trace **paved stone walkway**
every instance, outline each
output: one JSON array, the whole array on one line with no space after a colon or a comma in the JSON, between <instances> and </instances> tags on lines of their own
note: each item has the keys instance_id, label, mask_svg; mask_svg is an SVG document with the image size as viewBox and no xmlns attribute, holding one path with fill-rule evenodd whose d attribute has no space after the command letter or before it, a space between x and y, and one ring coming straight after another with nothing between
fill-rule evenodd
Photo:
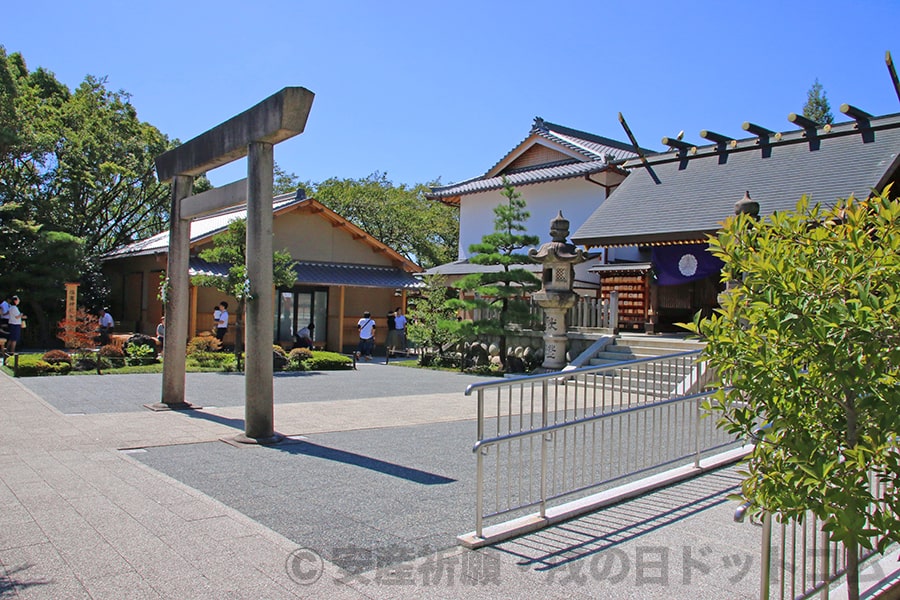
<instances>
[{"instance_id":1,"label":"paved stone walkway","mask_svg":"<svg viewBox=\"0 0 900 600\"><path fill-rule=\"evenodd\" d=\"M237 448L220 440L243 430L243 378L239 375L203 374L189 377L190 401L207 405L202 411L152 412L138 407L158 398L161 376L88 376L18 380L0 374L0 598L336 598L340 599L451 598L754 598L758 565L758 528L733 523L734 504L724 498L739 482L733 470L723 470L554 527L478 551L463 550L453 538L472 529L474 401L462 393L473 377L362 363L358 371L315 377L285 377L276 382L276 429L294 439L276 448Z\"/></svg>"}]
</instances>

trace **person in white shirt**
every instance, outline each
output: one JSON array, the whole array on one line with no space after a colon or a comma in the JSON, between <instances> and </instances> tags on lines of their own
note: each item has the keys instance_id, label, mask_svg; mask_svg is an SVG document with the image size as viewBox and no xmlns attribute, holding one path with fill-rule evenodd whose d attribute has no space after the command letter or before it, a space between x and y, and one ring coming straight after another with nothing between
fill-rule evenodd
<instances>
[{"instance_id":1,"label":"person in white shirt","mask_svg":"<svg viewBox=\"0 0 900 600\"><path fill-rule=\"evenodd\" d=\"M216 336L218 340L222 341L227 333L229 315L227 310L228 306L228 302L222 301L219 305L219 314L216 327Z\"/></svg>"},{"instance_id":2,"label":"person in white shirt","mask_svg":"<svg viewBox=\"0 0 900 600\"><path fill-rule=\"evenodd\" d=\"M370 311L365 311L363 317L359 320L357 325L360 339L356 354L357 358L364 357L367 362L371 360L374 347L375 322L371 317Z\"/></svg>"},{"instance_id":3,"label":"person in white shirt","mask_svg":"<svg viewBox=\"0 0 900 600\"><path fill-rule=\"evenodd\" d=\"M18 307L20 301L18 296L11 296L8 312L8 323L7 350L9 354L14 354L16 349L17 344L20 339L23 322L27 317L21 313Z\"/></svg>"},{"instance_id":4,"label":"person in white shirt","mask_svg":"<svg viewBox=\"0 0 900 600\"><path fill-rule=\"evenodd\" d=\"M107 308L101 309L98 325L99 327L99 343L101 347L110 343L110 337L113 331L114 325L114 321Z\"/></svg>"},{"instance_id":5,"label":"person in white shirt","mask_svg":"<svg viewBox=\"0 0 900 600\"><path fill-rule=\"evenodd\" d=\"M397 307L395 311L395 327L397 344L400 350L406 350L406 341L407 343L406 332L407 318L402 313L402 307Z\"/></svg>"}]
</instances>

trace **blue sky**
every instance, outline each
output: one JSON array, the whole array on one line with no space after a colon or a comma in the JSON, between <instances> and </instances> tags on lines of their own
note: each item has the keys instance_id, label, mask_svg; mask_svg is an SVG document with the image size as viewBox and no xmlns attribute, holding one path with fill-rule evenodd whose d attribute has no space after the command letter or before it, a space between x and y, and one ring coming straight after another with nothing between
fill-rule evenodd
<instances>
[{"instance_id":1,"label":"blue sky","mask_svg":"<svg viewBox=\"0 0 900 600\"><path fill-rule=\"evenodd\" d=\"M900 65L900 4L897 0L819 1L564 1L558 2L418 1L189 0L143 3L106 0L7 2L0 13L0 42L8 52L22 52L30 68L44 66L73 88L88 74L108 78L108 87L129 92L139 115L171 137L188 140L286 86L303 86L317 94L304 134L275 146L276 163L304 180L321 181L330 177L360 178L381 170L395 183L454 182L482 174L527 135L534 117L626 141L616 115L621 110L642 146L662 150L660 138L686 131L684 140L699 143L702 128L742 138L741 122L751 121L775 130L792 130L787 114L800 111L816 77L823 84L837 121L846 120L837 110L844 101L877 115L900 112L884 60L887 49ZM245 164L236 163L209 173L216 186L244 177Z\"/></svg>"}]
</instances>

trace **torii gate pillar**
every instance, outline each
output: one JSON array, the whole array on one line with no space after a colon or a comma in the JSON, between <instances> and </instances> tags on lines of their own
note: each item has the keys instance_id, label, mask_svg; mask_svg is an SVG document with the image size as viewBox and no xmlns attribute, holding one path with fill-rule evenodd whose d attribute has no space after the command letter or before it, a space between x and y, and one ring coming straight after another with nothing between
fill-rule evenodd
<instances>
[{"instance_id":1,"label":"torii gate pillar","mask_svg":"<svg viewBox=\"0 0 900 600\"><path fill-rule=\"evenodd\" d=\"M185 382L185 345L188 338L190 223L193 218L236 204L236 189L246 186L247 216L247 270L249 281L249 296L246 303L245 433L237 440L252 443L272 443L281 439L274 430L272 345L273 341L274 303L272 248L273 146L277 143L303 132L314 97L313 93L301 87L288 87L242 113L156 158L157 176L160 182L173 181L166 297L167 333L164 339L165 353L161 402L151 408L172 409L191 408L184 398ZM248 179L191 198L193 177L248 155Z\"/></svg>"}]
</instances>

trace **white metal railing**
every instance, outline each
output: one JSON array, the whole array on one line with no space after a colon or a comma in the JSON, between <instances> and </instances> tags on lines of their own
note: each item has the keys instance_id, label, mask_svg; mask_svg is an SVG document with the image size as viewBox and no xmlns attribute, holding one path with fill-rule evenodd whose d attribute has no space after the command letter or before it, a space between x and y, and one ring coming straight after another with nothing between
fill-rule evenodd
<instances>
[{"instance_id":1,"label":"white metal railing","mask_svg":"<svg viewBox=\"0 0 900 600\"><path fill-rule=\"evenodd\" d=\"M478 395L477 441L473 449L477 456L475 536L483 537L484 520L536 507L543 518L549 503L690 458L697 464L702 454L737 442L733 437L718 429L714 419L702 419L701 401L712 393L701 390L708 377L704 363L697 362L700 350L557 373L469 385L465 393Z\"/></svg>"},{"instance_id":2,"label":"white metal railing","mask_svg":"<svg viewBox=\"0 0 900 600\"><path fill-rule=\"evenodd\" d=\"M760 600L782 599L801 600L812 598L818 595L821 600L828 600L832 584L836 582L847 572L847 551L842 543L829 541L827 532L822 530L824 522L808 511L801 521L792 519L774 523L770 513L763 515L761 545ZM882 498L887 488L885 481L873 474L869 477L869 484L876 498ZM877 551L860 548L859 564L875 555Z\"/></svg>"}]
</instances>

